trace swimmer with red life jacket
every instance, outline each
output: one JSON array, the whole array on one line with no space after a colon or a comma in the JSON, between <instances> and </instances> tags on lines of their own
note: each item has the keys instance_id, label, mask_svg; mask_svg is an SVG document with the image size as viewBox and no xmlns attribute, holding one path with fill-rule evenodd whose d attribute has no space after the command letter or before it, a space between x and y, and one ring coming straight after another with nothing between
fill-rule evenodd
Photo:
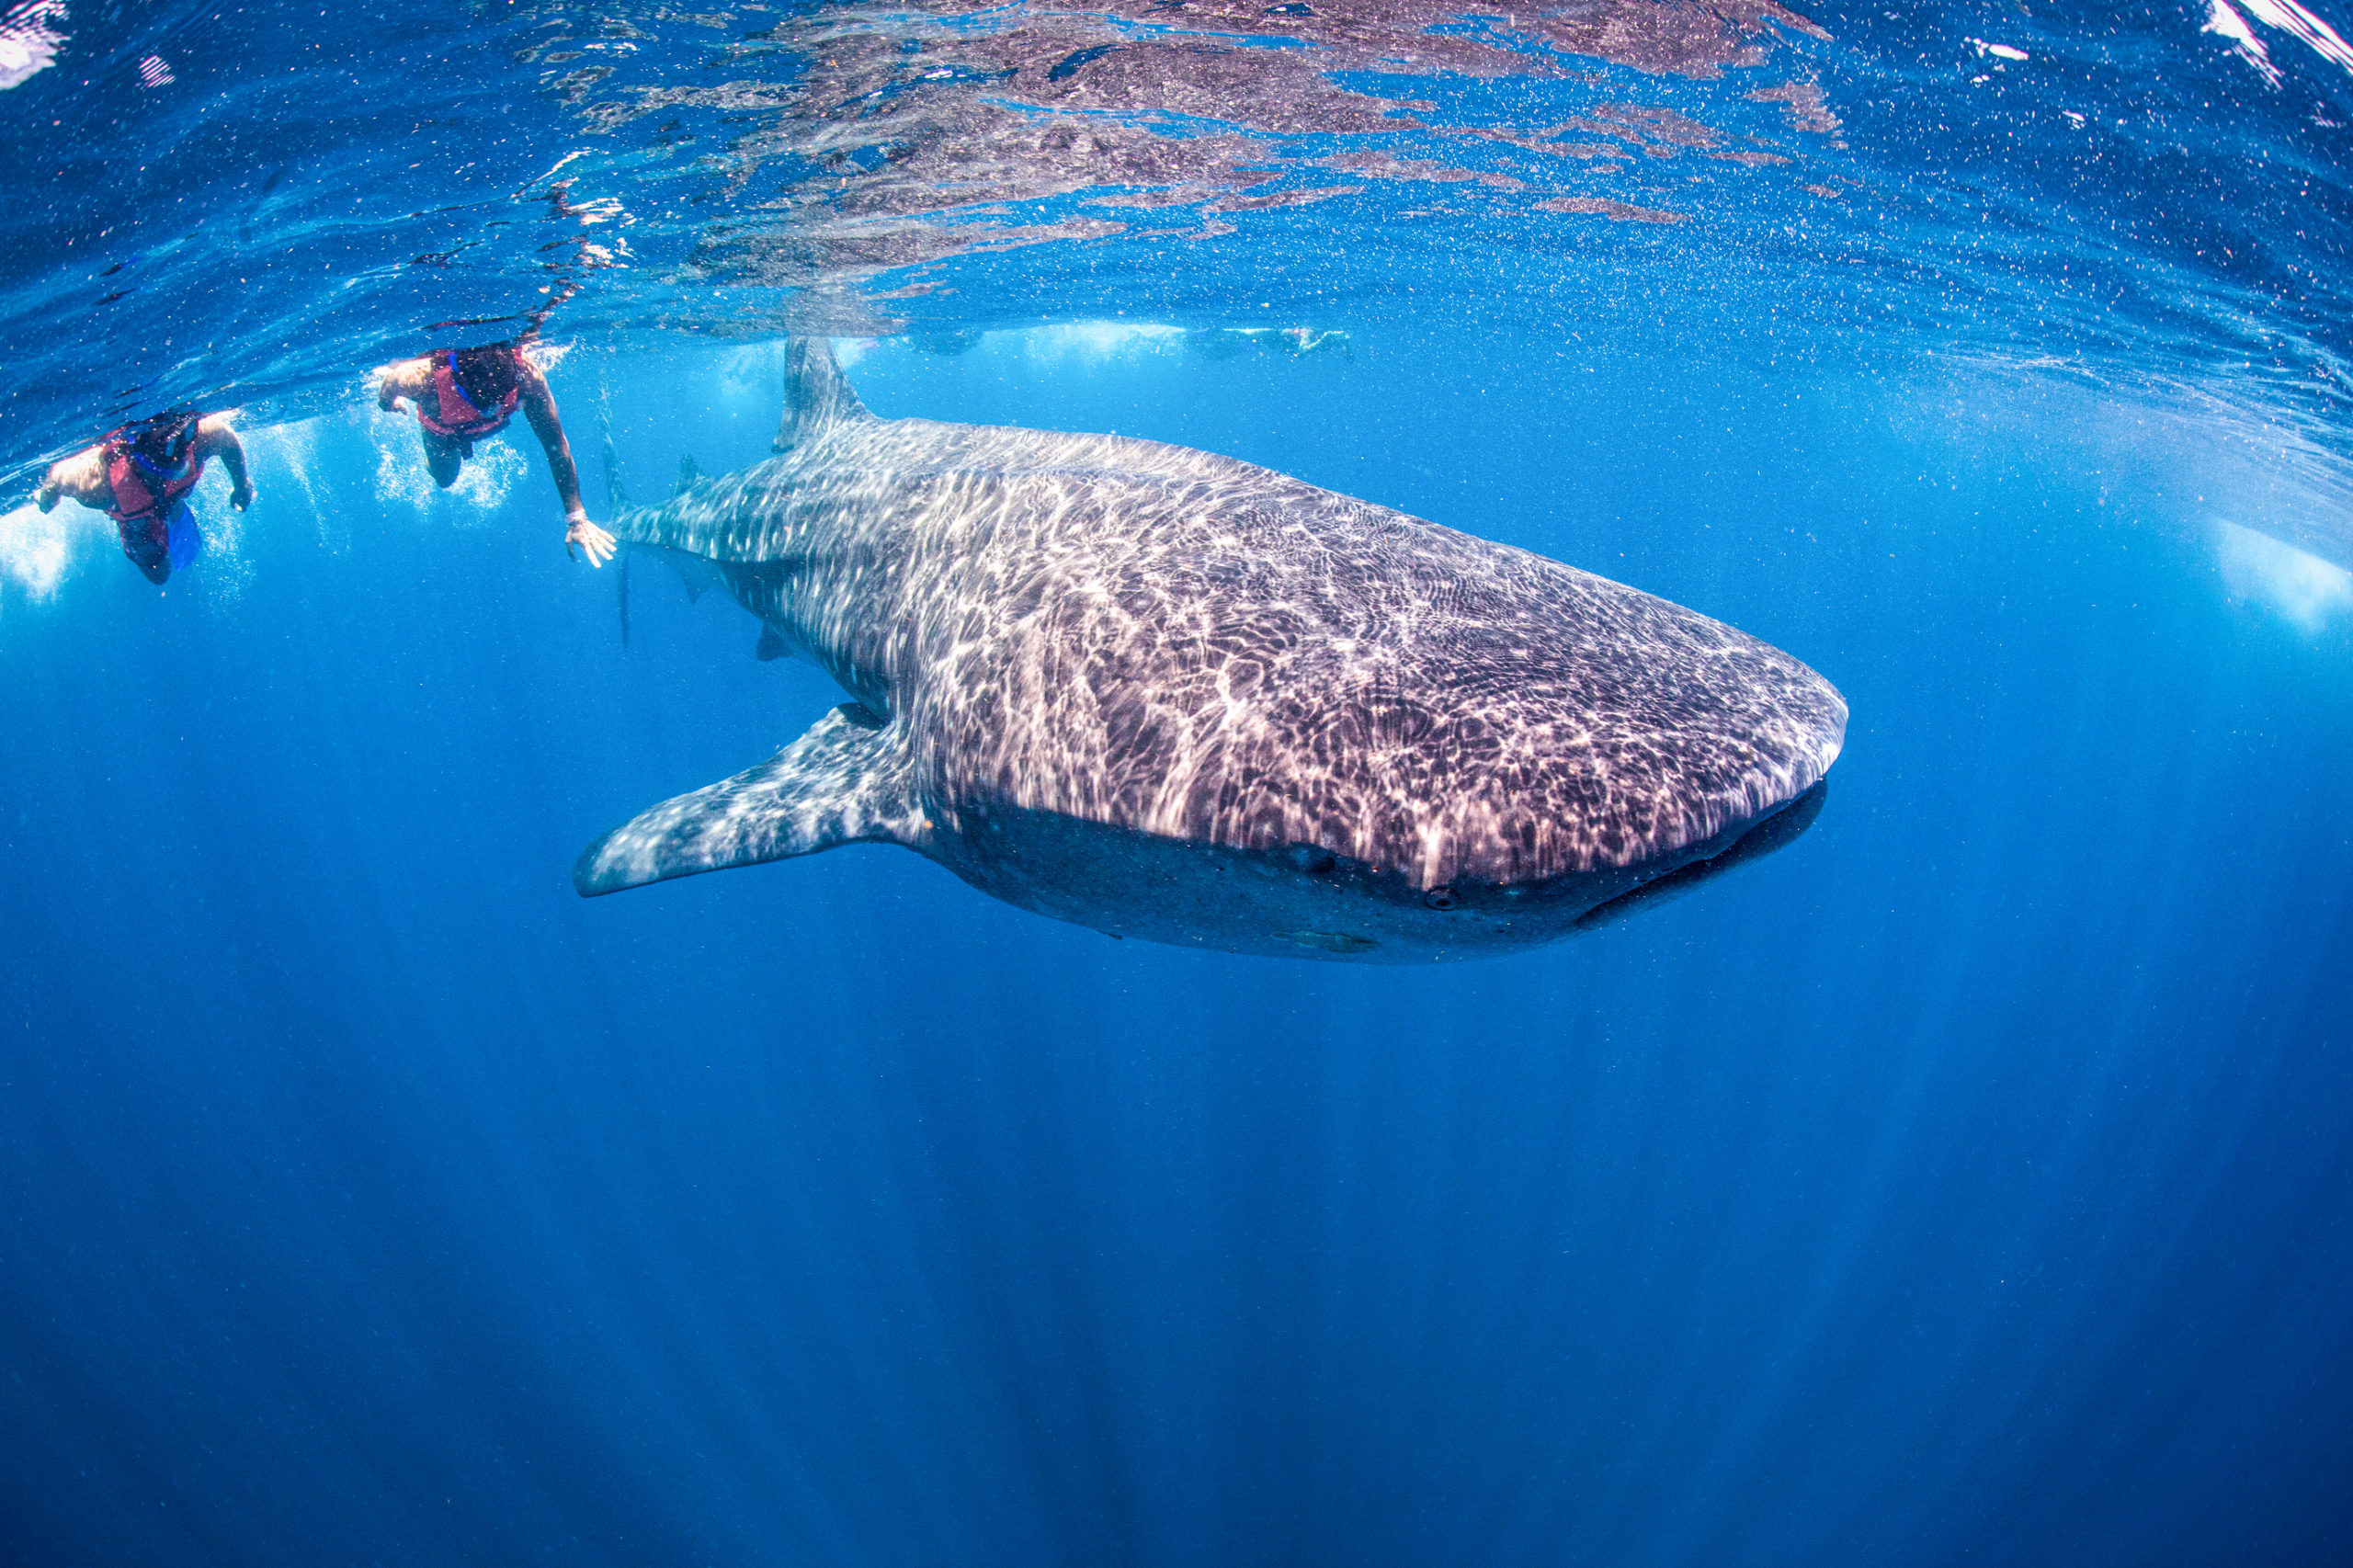
<instances>
[{"instance_id":1,"label":"swimmer with red life jacket","mask_svg":"<svg viewBox=\"0 0 2353 1568\"><path fill-rule=\"evenodd\" d=\"M203 540L187 501L211 458L219 457L232 478L231 504L244 511L254 498L241 444L223 415L203 415L181 409L117 428L100 442L51 465L34 499L42 512L51 511L61 495L107 513L114 519L125 553L151 582L160 585L196 559Z\"/></svg>"},{"instance_id":2,"label":"swimmer with red life jacket","mask_svg":"<svg viewBox=\"0 0 2353 1568\"><path fill-rule=\"evenodd\" d=\"M588 518L581 500L575 465L545 377L527 352L533 335L528 332L519 339L465 349L444 349L381 368L377 373L378 406L392 411L401 397L410 399L418 420L429 472L443 489L453 484L474 443L505 428L519 406L539 437L565 511L567 552L579 551L596 567L614 554L615 538Z\"/></svg>"}]
</instances>

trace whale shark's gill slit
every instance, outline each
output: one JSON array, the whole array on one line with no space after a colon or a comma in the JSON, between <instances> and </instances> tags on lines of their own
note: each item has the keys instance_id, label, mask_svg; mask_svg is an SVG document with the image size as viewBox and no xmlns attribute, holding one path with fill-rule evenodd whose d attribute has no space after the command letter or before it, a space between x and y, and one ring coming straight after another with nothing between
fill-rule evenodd
<instances>
[{"instance_id":1,"label":"whale shark's gill slit","mask_svg":"<svg viewBox=\"0 0 2353 1568\"><path fill-rule=\"evenodd\" d=\"M1779 809L1751 825L1737 840L1713 857L1686 864L1591 909L1573 922L1576 931L1588 932L1614 925L1644 907L1676 899L1730 869L1779 850L1803 834L1819 815L1826 798L1827 779L1820 779Z\"/></svg>"}]
</instances>

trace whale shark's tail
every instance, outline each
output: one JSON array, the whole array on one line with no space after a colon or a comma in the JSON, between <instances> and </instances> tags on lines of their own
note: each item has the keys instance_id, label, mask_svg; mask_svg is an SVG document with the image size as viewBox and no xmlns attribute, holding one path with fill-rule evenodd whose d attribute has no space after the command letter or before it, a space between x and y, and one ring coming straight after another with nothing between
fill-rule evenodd
<instances>
[{"instance_id":1,"label":"whale shark's tail","mask_svg":"<svg viewBox=\"0 0 2353 1568\"><path fill-rule=\"evenodd\" d=\"M779 453L787 452L829 426L843 421L862 421L871 418L838 367L828 338L795 338L789 341L786 374L786 400L773 449Z\"/></svg>"}]
</instances>

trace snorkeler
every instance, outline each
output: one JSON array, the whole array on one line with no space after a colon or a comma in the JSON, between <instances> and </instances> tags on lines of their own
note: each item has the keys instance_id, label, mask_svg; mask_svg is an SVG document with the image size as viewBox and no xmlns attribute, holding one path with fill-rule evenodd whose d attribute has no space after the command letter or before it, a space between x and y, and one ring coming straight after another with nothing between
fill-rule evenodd
<instances>
[{"instance_id":1,"label":"snorkeler","mask_svg":"<svg viewBox=\"0 0 2353 1568\"><path fill-rule=\"evenodd\" d=\"M454 483L474 443L505 428L519 405L543 446L552 478L565 509L567 552L582 551L593 566L599 566L615 552L615 538L588 518L581 499L575 465L545 377L527 351L534 335L528 332L519 339L463 349L443 349L381 368L377 372L378 406L392 411L403 396L410 399L419 424L429 472L445 490Z\"/></svg>"},{"instance_id":2,"label":"snorkeler","mask_svg":"<svg viewBox=\"0 0 2353 1568\"><path fill-rule=\"evenodd\" d=\"M44 514L52 509L61 494L108 514L116 523L124 552L150 581L159 585L195 559L204 542L187 502L210 458L220 457L232 478L231 504L243 511L254 499L241 443L223 415L201 415L180 409L119 427L99 442L51 465L34 500Z\"/></svg>"}]
</instances>

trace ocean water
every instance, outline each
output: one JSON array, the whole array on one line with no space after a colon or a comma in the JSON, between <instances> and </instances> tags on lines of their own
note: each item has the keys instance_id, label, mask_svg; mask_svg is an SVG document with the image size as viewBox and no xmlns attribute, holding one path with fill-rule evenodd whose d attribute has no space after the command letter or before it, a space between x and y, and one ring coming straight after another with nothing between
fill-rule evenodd
<instances>
[{"instance_id":1,"label":"ocean water","mask_svg":"<svg viewBox=\"0 0 2353 1568\"><path fill-rule=\"evenodd\" d=\"M1600 0L1530 16L1377 6L1015 7L127 5L31 0L0 24L0 1562L28 1564L1724 1565L2342 1563L2353 1556L2353 469L2347 462L2353 12L2286 1L1820 8ZM567 561L547 472L518 423L441 494L366 376L388 358L514 332L537 310L593 513L767 456L790 333L829 335L876 413L1142 436L1227 454L1620 579L1756 633L1835 681L1853 715L1821 818L1788 848L1601 933L1483 962L1381 969L1123 943L994 903L913 854L873 846L583 902L568 879L582 845L646 805L757 762L840 699L814 668L755 659L750 618L638 563L623 645L615 571ZM241 515L205 480L206 556L158 593L93 512L28 505L46 463L171 403L238 409L259 499Z\"/></svg>"}]
</instances>

